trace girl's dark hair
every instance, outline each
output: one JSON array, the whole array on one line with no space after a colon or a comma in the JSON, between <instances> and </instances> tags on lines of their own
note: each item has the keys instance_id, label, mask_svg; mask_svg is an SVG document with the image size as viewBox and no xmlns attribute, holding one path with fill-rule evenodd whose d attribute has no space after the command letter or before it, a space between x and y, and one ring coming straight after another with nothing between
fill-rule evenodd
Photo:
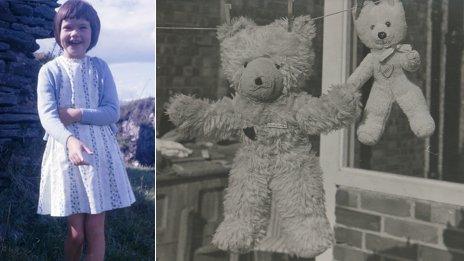
<instances>
[{"instance_id":1,"label":"girl's dark hair","mask_svg":"<svg viewBox=\"0 0 464 261\"><path fill-rule=\"evenodd\" d=\"M70 19L83 19L87 20L90 24L91 28L91 40L90 45L87 51L94 47L98 41L100 30L100 20L97 13L93 7L88 3L84 1L80 0L69 0L62 5L59 9L54 18L54 32L55 40L61 48L60 37L61 25L63 20Z\"/></svg>"}]
</instances>

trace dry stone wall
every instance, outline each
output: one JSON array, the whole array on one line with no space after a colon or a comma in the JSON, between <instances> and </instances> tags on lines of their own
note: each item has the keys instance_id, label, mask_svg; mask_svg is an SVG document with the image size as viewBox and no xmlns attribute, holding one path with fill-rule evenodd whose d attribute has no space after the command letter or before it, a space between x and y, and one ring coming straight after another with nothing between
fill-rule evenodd
<instances>
[{"instance_id":1,"label":"dry stone wall","mask_svg":"<svg viewBox=\"0 0 464 261\"><path fill-rule=\"evenodd\" d=\"M41 64L34 56L34 52L40 48L35 39L52 38L53 18L55 13L54 9L59 6L56 0L0 0L0 187L7 182L9 169L18 164L27 165L37 165L40 161L41 149L37 149L42 145L40 140L43 134L38 118L36 104L36 92L37 74Z\"/></svg>"}]
</instances>

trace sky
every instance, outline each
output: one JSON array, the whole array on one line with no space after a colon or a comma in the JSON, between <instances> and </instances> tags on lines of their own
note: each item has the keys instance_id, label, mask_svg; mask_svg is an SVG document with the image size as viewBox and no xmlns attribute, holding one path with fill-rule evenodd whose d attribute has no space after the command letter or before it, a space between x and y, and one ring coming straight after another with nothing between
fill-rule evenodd
<instances>
[{"instance_id":1,"label":"sky","mask_svg":"<svg viewBox=\"0 0 464 261\"><path fill-rule=\"evenodd\" d=\"M100 57L108 63L114 77L118 91L119 99L125 101L155 96L155 0L87 0L96 10L100 18L101 24L101 29L98 43L93 49L88 52L88 55ZM51 39L36 40L41 47L37 52L43 52L52 51L55 40ZM62 3L66 0L59 0L58 3Z\"/></svg>"}]
</instances>

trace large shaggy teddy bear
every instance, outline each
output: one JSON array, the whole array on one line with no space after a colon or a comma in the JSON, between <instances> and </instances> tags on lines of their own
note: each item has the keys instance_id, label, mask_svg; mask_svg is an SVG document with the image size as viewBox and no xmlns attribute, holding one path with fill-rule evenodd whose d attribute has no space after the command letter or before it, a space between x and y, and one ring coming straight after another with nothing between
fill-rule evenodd
<instances>
[{"instance_id":1,"label":"large shaggy teddy bear","mask_svg":"<svg viewBox=\"0 0 464 261\"><path fill-rule=\"evenodd\" d=\"M365 1L362 7L355 10L355 26L357 33L363 44L370 48L371 52L367 55L359 66L349 78L347 82L360 87L373 76L374 80L370 94L364 110L363 119L357 131L359 141L367 145L372 145L378 142L384 130L393 102L396 101L407 117L412 131L419 137L428 137L433 133L435 126L434 122L428 110L428 106L420 88L408 80L403 70L414 71L420 67L420 57L417 51L413 50L409 44L400 44L406 34L407 27L405 13L402 4L399 0L377 0L375 1Z\"/></svg>"},{"instance_id":2,"label":"large shaggy teddy bear","mask_svg":"<svg viewBox=\"0 0 464 261\"><path fill-rule=\"evenodd\" d=\"M287 20L278 20L266 26L257 26L249 19L239 18L231 23L218 28L218 37L220 41L222 66L225 75L236 92L233 98L225 97L215 102L179 95L172 98L167 108L170 118L180 131L192 137L204 137L215 140L225 139L235 135L241 135L244 142L234 158L224 202L224 219L214 235L213 243L221 249L237 252L245 252L257 247L265 235L268 226L272 197L280 218L284 246L274 250L303 257L314 257L332 245L333 234L325 213L322 173L318 158L312 150L308 135L324 133L350 125L361 111L359 103L360 93L352 86L334 86L328 93L316 98L300 90L301 84L310 74L314 56L311 40L316 32L309 16L295 18L292 32L287 32Z\"/></svg>"}]
</instances>

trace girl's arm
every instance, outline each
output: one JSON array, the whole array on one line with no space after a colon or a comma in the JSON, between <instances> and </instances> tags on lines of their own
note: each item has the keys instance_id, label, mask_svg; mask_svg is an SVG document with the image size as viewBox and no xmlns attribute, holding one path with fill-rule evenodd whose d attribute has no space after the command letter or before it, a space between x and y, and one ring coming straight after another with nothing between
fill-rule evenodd
<instances>
[{"instance_id":1,"label":"girl's arm","mask_svg":"<svg viewBox=\"0 0 464 261\"><path fill-rule=\"evenodd\" d=\"M59 108L59 116L61 121L65 126L69 125L73 123L80 122L82 117L82 110L77 108L72 108L62 107L64 108Z\"/></svg>"},{"instance_id":2,"label":"girl's arm","mask_svg":"<svg viewBox=\"0 0 464 261\"><path fill-rule=\"evenodd\" d=\"M65 146L68 139L73 134L68 130L66 129L64 125L60 120L57 104L57 102L52 74L44 65L40 70L38 75L37 96L37 100L38 112L41 123L46 132L59 142Z\"/></svg>"},{"instance_id":3,"label":"girl's arm","mask_svg":"<svg viewBox=\"0 0 464 261\"><path fill-rule=\"evenodd\" d=\"M104 84L102 90L103 92L101 101L98 108L92 109L88 109L80 108L79 110L81 111L80 120L78 120L79 115L76 116L75 120L77 120L82 124L97 125L109 125L115 123L119 120L120 115L118 94L116 88L113 77L110 70L108 66L104 61L99 59L98 63L102 68L103 82Z\"/></svg>"},{"instance_id":4,"label":"girl's arm","mask_svg":"<svg viewBox=\"0 0 464 261\"><path fill-rule=\"evenodd\" d=\"M204 138L208 138L216 141L229 138L237 133L239 122L234 112L233 101L229 98L225 97L216 102L210 102L209 100L192 98L193 97L180 94L171 98L167 108L167 114L169 115L170 119L177 127L178 131L191 137Z\"/></svg>"},{"instance_id":5,"label":"girl's arm","mask_svg":"<svg viewBox=\"0 0 464 261\"><path fill-rule=\"evenodd\" d=\"M302 95L297 98L294 104L294 108L296 112L295 116L297 123L303 130L309 134L315 134L326 133L350 125L361 113L360 95L358 88L352 85L336 85L327 93L318 98L308 95Z\"/></svg>"}]
</instances>

